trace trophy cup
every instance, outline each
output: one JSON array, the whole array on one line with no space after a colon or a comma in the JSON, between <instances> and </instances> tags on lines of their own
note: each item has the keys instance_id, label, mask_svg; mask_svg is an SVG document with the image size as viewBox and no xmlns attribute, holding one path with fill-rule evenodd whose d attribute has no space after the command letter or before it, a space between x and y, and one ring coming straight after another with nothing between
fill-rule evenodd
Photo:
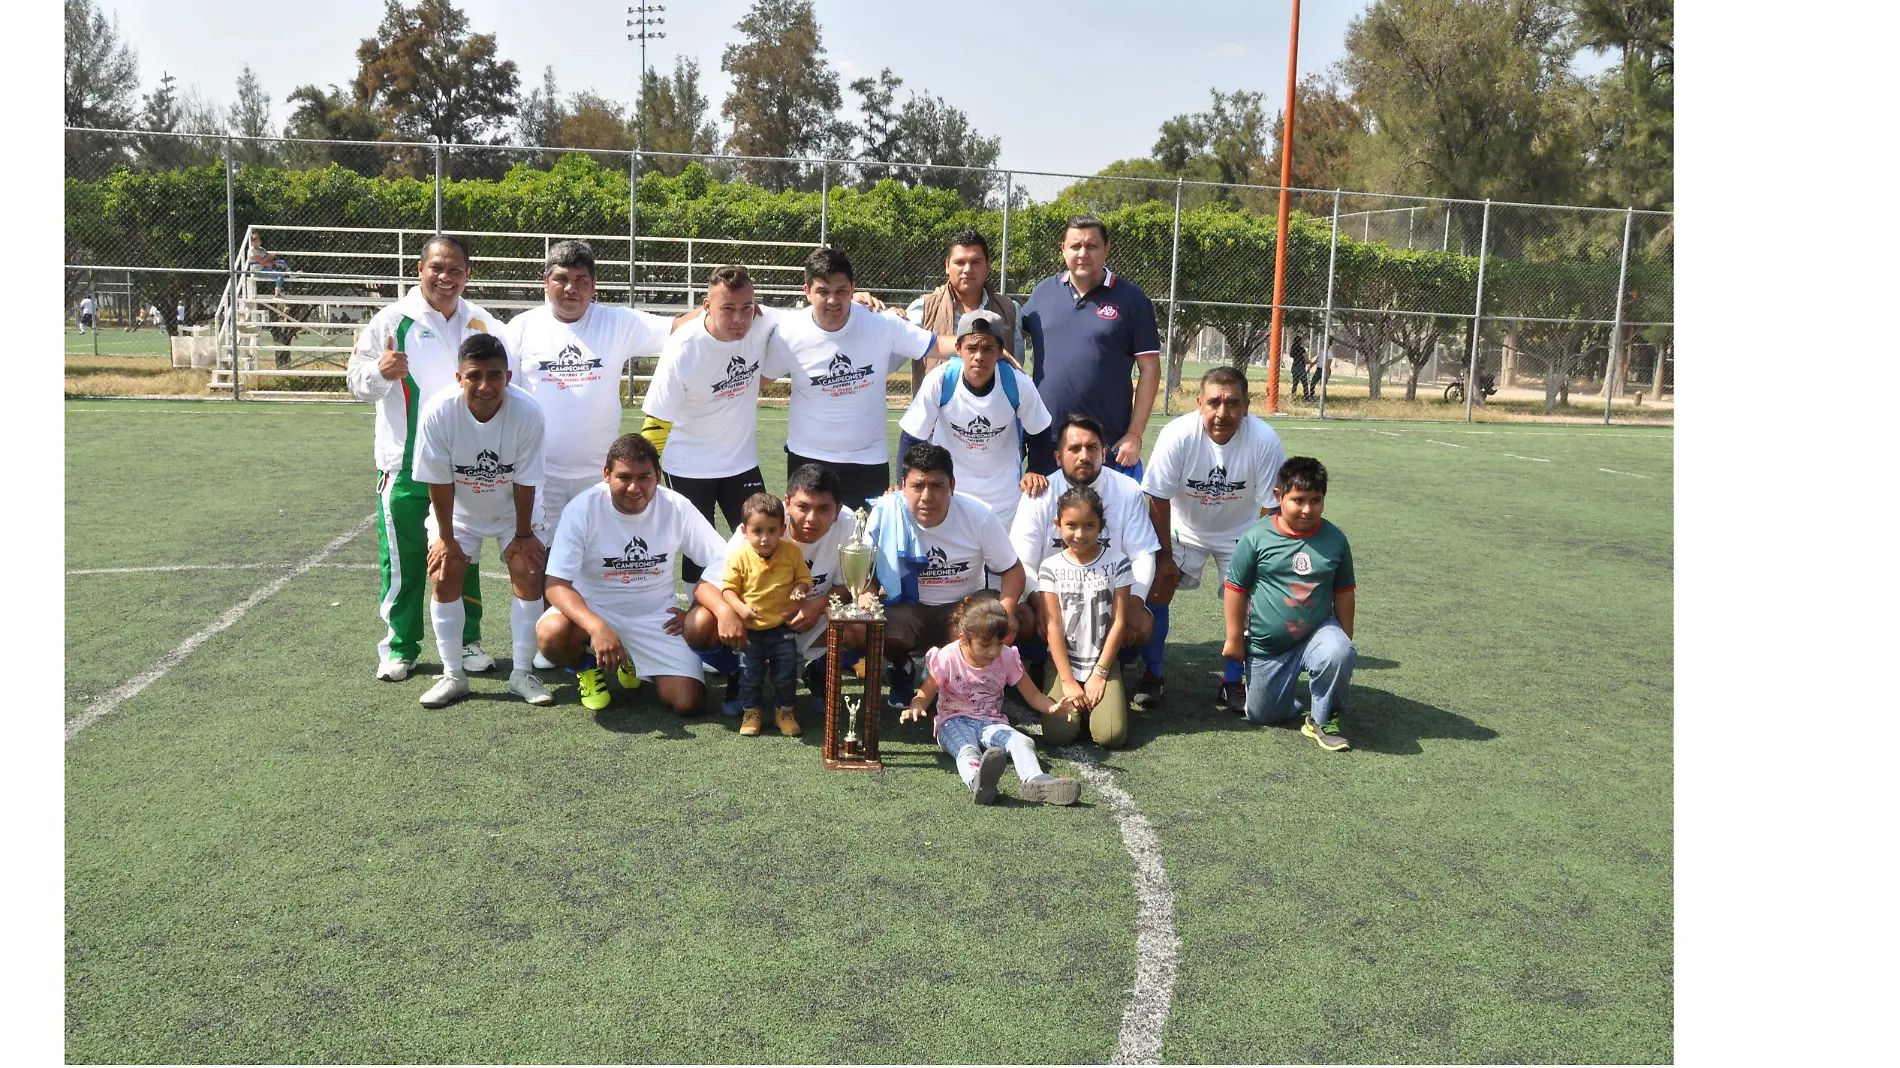
<instances>
[{"instance_id":1,"label":"trophy cup","mask_svg":"<svg viewBox=\"0 0 1900 1068\"><path fill-rule=\"evenodd\" d=\"M855 512L857 527L854 536L839 549L838 572L843 586L835 583L829 602L826 639L827 661L824 709L823 764L828 769L877 770L883 767L879 754L878 725L882 702L884 619L882 606L860 607L856 600L866 589L873 571L875 550L870 542L868 512L861 508ZM840 635L845 627L864 627L865 639L862 677L841 668L844 651Z\"/></svg>"}]
</instances>

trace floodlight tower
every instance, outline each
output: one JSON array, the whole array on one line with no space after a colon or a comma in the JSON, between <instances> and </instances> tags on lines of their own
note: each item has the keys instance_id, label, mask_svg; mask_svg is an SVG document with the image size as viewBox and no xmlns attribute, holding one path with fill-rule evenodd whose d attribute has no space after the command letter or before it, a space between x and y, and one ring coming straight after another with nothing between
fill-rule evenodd
<instances>
[{"instance_id":1,"label":"floodlight tower","mask_svg":"<svg viewBox=\"0 0 1900 1068\"><path fill-rule=\"evenodd\" d=\"M665 39L665 31L659 31L653 28L664 24L665 20L657 15L666 10L664 5L647 3L642 0L635 6L629 6L626 10L629 16L625 25L634 32L627 33L627 39L631 41L638 40L640 47L640 76L635 95L636 119L636 150L644 150L644 110L641 106L647 69L646 42L651 39Z\"/></svg>"},{"instance_id":2,"label":"floodlight tower","mask_svg":"<svg viewBox=\"0 0 1900 1068\"><path fill-rule=\"evenodd\" d=\"M1292 19L1287 86L1287 100L1284 113L1282 155L1278 209L1273 300L1270 324L1267 413L1279 412L1278 390L1283 321L1283 305L1285 286L1286 245L1288 236L1289 194L1287 188L1291 180L1291 158L1293 150L1298 37L1300 14L1300 0L1292 0ZM1321 367L1326 357L1321 354Z\"/></svg>"}]
</instances>

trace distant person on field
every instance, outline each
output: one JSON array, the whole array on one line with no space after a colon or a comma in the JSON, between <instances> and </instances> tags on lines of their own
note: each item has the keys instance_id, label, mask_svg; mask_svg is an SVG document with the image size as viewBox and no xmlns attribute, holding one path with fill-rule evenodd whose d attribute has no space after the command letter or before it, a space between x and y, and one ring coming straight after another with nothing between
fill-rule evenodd
<instances>
[{"instance_id":1,"label":"distant person on field","mask_svg":"<svg viewBox=\"0 0 1900 1068\"><path fill-rule=\"evenodd\" d=\"M425 564L428 542L424 523L431 506L428 486L412 477L419 404L455 382L459 347L468 335L488 333L497 322L488 312L461 297L469 277L468 247L458 238L439 233L424 243L417 264L418 283L392 304L378 311L358 335L345 374L352 397L375 404L374 461L379 474L377 516L381 592L378 609L388 629L378 646L377 679L400 682L408 676L420 651L426 620ZM478 568L470 568L462 585L466 614L461 665L470 672L489 671L495 663L480 646L481 603Z\"/></svg>"},{"instance_id":2,"label":"distant person on field","mask_svg":"<svg viewBox=\"0 0 1900 1068\"><path fill-rule=\"evenodd\" d=\"M940 746L951 755L963 782L973 790L976 804L994 804L1005 765L1013 762L1019 778L1019 793L1023 800L1070 806L1079 798L1079 785L1073 778L1052 776L1039 764L1032 739L1013 728L1003 710L1004 690L1014 687L1029 707L1047 718L1067 716L1075 703L1071 698L1055 702L1040 692L1025 673L1016 647L1005 643L1013 623L994 592L980 591L964 598L949 621L950 642L929 650L924 658L930 675L899 717L903 723L929 716L931 700L937 700L933 732Z\"/></svg>"},{"instance_id":3,"label":"distant person on field","mask_svg":"<svg viewBox=\"0 0 1900 1068\"><path fill-rule=\"evenodd\" d=\"M413 478L427 485L430 500L428 570L435 583L430 620L444 668L440 680L419 698L424 707L440 708L470 693L462 651L465 613L461 590L467 571L480 566L482 541L494 538L515 592L510 612L513 659L507 690L533 705L553 704L553 697L530 671L540 607L548 535L540 513L537 489L542 480L544 416L533 398L510 383L507 348L494 336L475 332L459 344L456 383L430 398L420 410Z\"/></svg>"},{"instance_id":4,"label":"distant person on field","mask_svg":"<svg viewBox=\"0 0 1900 1068\"><path fill-rule=\"evenodd\" d=\"M92 297L88 295L83 297L79 305L78 322L80 335L86 333L87 329L95 327L96 306Z\"/></svg>"},{"instance_id":5,"label":"distant person on field","mask_svg":"<svg viewBox=\"0 0 1900 1068\"><path fill-rule=\"evenodd\" d=\"M1013 301L993 291L990 284L992 263L986 238L974 228L965 228L951 237L944 264L946 282L928 294L916 298L903 313L906 319L939 335L961 335L957 327L964 315L981 310L994 313L1001 319L1000 343L1003 351L1014 355L1020 364L1022 349L1019 331L1020 307ZM912 364L912 396L920 396L921 384L945 363L945 359L933 356ZM901 430L897 454L899 458L919 439L914 431Z\"/></svg>"},{"instance_id":6,"label":"distant person on field","mask_svg":"<svg viewBox=\"0 0 1900 1068\"><path fill-rule=\"evenodd\" d=\"M1350 546L1342 530L1322 518L1328 479L1325 467L1312 457L1291 457L1281 466L1277 480L1279 512L1257 521L1238 540L1224 586L1225 658L1247 660L1249 677L1245 715L1250 723L1283 724L1302 711L1293 691L1302 670L1309 674L1312 707L1300 725L1302 734L1330 752L1349 748L1338 722L1357 657L1352 637L1356 604L1356 584Z\"/></svg>"},{"instance_id":7,"label":"distant person on field","mask_svg":"<svg viewBox=\"0 0 1900 1068\"><path fill-rule=\"evenodd\" d=\"M1289 389L1289 399L1298 398L1303 388L1306 400L1312 398L1312 385L1308 373L1308 357L1302 338L1296 334L1292 340L1289 358L1291 381Z\"/></svg>"},{"instance_id":8,"label":"distant person on field","mask_svg":"<svg viewBox=\"0 0 1900 1068\"><path fill-rule=\"evenodd\" d=\"M1132 590L1134 580L1129 558L1103 543L1104 503L1092 488L1080 486L1065 491L1056 502L1056 526L1065 547L1040 563L1038 570L1038 614L1044 623L1050 657L1043 685L1050 698L1062 698L1069 712L1043 714L1042 737L1052 745L1068 744L1085 729L1094 741L1105 748L1119 748L1127 739L1127 698L1117 661L1139 607Z\"/></svg>"},{"instance_id":9,"label":"distant person on field","mask_svg":"<svg viewBox=\"0 0 1900 1068\"><path fill-rule=\"evenodd\" d=\"M729 552L719 585L725 602L745 623L748 639L739 652L741 678L738 699L743 711L739 734L754 737L763 731L763 689L768 668L776 708L775 721L781 734L792 738L803 731L796 717L794 703L801 660L789 621L801 602L810 596L813 575L798 548L787 540L784 503L769 493L757 492L743 502L739 526L744 544Z\"/></svg>"}]
</instances>

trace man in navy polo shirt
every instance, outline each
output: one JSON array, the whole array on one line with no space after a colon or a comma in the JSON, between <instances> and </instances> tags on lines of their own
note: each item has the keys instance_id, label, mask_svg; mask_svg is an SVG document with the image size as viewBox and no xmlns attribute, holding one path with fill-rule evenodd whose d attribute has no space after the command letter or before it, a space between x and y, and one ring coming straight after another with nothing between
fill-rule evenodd
<instances>
[{"instance_id":1,"label":"man in navy polo shirt","mask_svg":"<svg viewBox=\"0 0 1900 1068\"><path fill-rule=\"evenodd\" d=\"M1105 268L1110 247L1104 222L1090 213L1068 219L1061 250L1066 271L1038 283L1022 312L1020 329L1034 349L1033 382L1058 423L1069 414L1086 414L1104 426L1109 443L1105 466L1140 479L1142 439L1160 381L1159 339L1153 303L1137 285ZM1028 438L1028 470L1047 477L1055 468L1056 444L1049 430ZM1139 382L1130 384L1131 370L1139 366Z\"/></svg>"}]
</instances>

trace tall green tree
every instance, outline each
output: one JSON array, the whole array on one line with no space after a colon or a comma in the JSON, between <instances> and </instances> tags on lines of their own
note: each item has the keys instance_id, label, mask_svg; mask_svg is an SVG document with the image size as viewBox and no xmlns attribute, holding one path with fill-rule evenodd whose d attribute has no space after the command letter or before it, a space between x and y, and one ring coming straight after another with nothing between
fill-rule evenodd
<instances>
[{"instance_id":1,"label":"tall green tree","mask_svg":"<svg viewBox=\"0 0 1900 1068\"><path fill-rule=\"evenodd\" d=\"M236 84L236 101L231 105L227 118L230 132L240 138L233 147L235 158L242 163L257 165L274 163L278 159L277 146L257 139L276 137L276 131L271 119L271 98L253 69L247 62L242 68Z\"/></svg>"},{"instance_id":2,"label":"tall green tree","mask_svg":"<svg viewBox=\"0 0 1900 1068\"><path fill-rule=\"evenodd\" d=\"M331 85L326 89L310 84L293 89L284 102L295 106L286 120L285 137L342 143L313 144L295 141L284 146L287 162L303 167L321 167L334 163L366 176L383 174L387 151L374 145L382 133L382 125L362 100Z\"/></svg>"},{"instance_id":3,"label":"tall green tree","mask_svg":"<svg viewBox=\"0 0 1900 1068\"><path fill-rule=\"evenodd\" d=\"M986 169L993 167L1000 154L1000 138L982 136L964 112L935 96L926 94L909 98L898 120L900 152L912 160L938 167L924 169L911 180L915 183L956 191L967 206L980 206L1000 177ZM938 169L949 168L982 168L986 170Z\"/></svg>"},{"instance_id":4,"label":"tall green tree","mask_svg":"<svg viewBox=\"0 0 1900 1068\"><path fill-rule=\"evenodd\" d=\"M154 170L173 170L185 165L190 152L186 141L170 135L178 131L184 115L174 76L167 72L162 74L159 84L143 98L138 119L140 128L149 134L138 139L138 161L140 166Z\"/></svg>"},{"instance_id":5,"label":"tall green tree","mask_svg":"<svg viewBox=\"0 0 1900 1068\"><path fill-rule=\"evenodd\" d=\"M555 129L555 144L563 148L583 150L630 150L634 147L633 126L626 107L589 89L576 94L563 113Z\"/></svg>"},{"instance_id":6,"label":"tall green tree","mask_svg":"<svg viewBox=\"0 0 1900 1068\"><path fill-rule=\"evenodd\" d=\"M1593 80L1589 127L1592 190L1595 201L1612 206L1664 209L1673 207L1673 0L1572 0L1578 44L1598 54L1616 52L1619 61Z\"/></svg>"},{"instance_id":7,"label":"tall green tree","mask_svg":"<svg viewBox=\"0 0 1900 1068\"><path fill-rule=\"evenodd\" d=\"M399 0L387 0L384 17L375 37L362 39L357 51L359 66L357 84L361 94L399 139L475 144L502 130L517 111L516 98L519 82L515 62L498 59L495 35L471 33L467 16L449 0L419 0L414 8L405 8Z\"/></svg>"},{"instance_id":8,"label":"tall green tree","mask_svg":"<svg viewBox=\"0 0 1900 1068\"><path fill-rule=\"evenodd\" d=\"M1362 184L1355 168L1369 132L1365 115L1343 92L1332 72L1319 72L1302 79L1295 91L1295 140L1289 186L1306 189L1355 189ZM1275 114L1269 134L1269 151L1265 161L1265 172L1270 184L1279 185L1285 114L1283 109Z\"/></svg>"},{"instance_id":9,"label":"tall green tree","mask_svg":"<svg viewBox=\"0 0 1900 1068\"><path fill-rule=\"evenodd\" d=\"M65 0L64 106L63 115L66 126L119 130L133 125L138 108L139 77L136 53L121 37L116 15L109 18L90 0ZM65 148L67 173L101 173L113 162L128 158L130 146L123 138L84 134L67 134Z\"/></svg>"},{"instance_id":10,"label":"tall green tree","mask_svg":"<svg viewBox=\"0 0 1900 1068\"><path fill-rule=\"evenodd\" d=\"M857 124L855 132L859 145L856 155L864 164L858 168L858 181L852 184L867 190L882 180L896 175L896 170L886 165L905 159L903 108L896 103L896 93L903 85L903 80L886 67L881 70L877 78L863 77L852 81L849 87L860 99L861 122Z\"/></svg>"},{"instance_id":11,"label":"tall green tree","mask_svg":"<svg viewBox=\"0 0 1900 1068\"><path fill-rule=\"evenodd\" d=\"M697 61L676 56L670 76L651 69L646 72L637 113L644 148L656 152L710 154L719 150L718 127L709 118L710 102L699 86L700 71ZM657 156L651 164L668 176L679 174L690 161Z\"/></svg>"},{"instance_id":12,"label":"tall green tree","mask_svg":"<svg viewBox=\"0 0 1900 1068\"><path fill-rule=\"evenodd\" d=\"M731 77L731 89L721 106L721 115L733 124L728 146L736 153L749 156L790 157L810 156L835 141L840 95L837 76L826 60L822 39L810 0L754 0L753 6L735 26L743 39L724 48L720 68ZM746 165L745 171L753 181L775 191L797 185L808 170L795 162L761 162Z\"/></svg>"}]
</instances>

